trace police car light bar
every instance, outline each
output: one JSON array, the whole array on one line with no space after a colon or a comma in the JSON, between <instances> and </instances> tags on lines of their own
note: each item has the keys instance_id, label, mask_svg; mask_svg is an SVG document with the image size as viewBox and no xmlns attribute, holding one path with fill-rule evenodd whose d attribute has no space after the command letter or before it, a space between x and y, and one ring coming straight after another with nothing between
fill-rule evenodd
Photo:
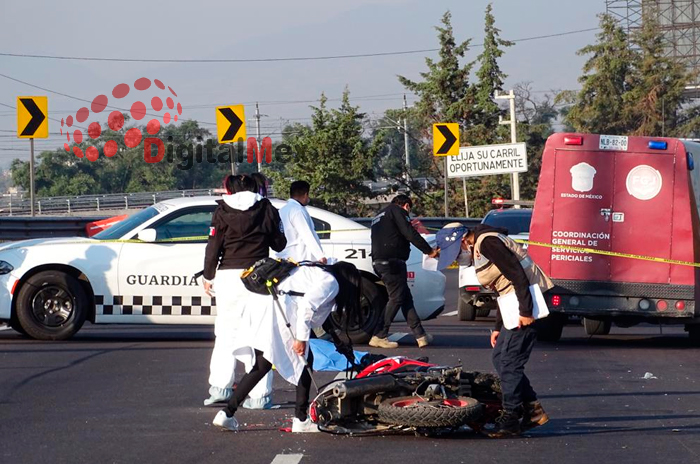
<instances>
[{"instance_id":1,"label":"police car light bar","mask_svg":"<svg viewBox=\"0 0 700 464\"><path fill-rule=\"evenodd\" d=\"M667 142L665 141L655 141L653 140L648 142L648 146L650 149L665 150L667 149Z\"/></svg>"}]
</instances>

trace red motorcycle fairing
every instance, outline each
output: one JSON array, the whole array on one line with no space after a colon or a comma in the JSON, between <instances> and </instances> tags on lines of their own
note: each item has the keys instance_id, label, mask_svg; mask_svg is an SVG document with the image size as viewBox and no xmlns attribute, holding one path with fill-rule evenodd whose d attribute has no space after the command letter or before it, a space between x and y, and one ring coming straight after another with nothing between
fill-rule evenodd
<instances>
[{"instance_id":1,"label":"red motorcycle fairing","mask_svg":"<svg viewBox=\"0 0 700 464\"><path fill-rule=\"evenodd\" d=\"M359 378L388 373L393 373L425 370L425 368L434 367L438 365L418 360L411 359L403 356L395 356L382 359L368 366L359 373L355 378Z\"/></svg>"}]
</instances>

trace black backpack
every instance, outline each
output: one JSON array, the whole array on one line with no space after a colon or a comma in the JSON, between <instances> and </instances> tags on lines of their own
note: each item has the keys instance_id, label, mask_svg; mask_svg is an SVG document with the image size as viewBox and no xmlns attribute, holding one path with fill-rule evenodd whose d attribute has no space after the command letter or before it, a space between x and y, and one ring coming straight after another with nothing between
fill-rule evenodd
<instances>
[{"instance_id":1,"label":"black backpack","mask_svg":"<svg viewBox=\"0 0 700 464\"><path fill-rule=\"evenodd\" d=\"M290 261L271 258L267 257L256 262L241 274L241 279L248 290L254 293L266 295L270 295L271 291L268 287L268 281L270 286L278 284L288 277L298 264Z\"/></svg>"}]
</instances>

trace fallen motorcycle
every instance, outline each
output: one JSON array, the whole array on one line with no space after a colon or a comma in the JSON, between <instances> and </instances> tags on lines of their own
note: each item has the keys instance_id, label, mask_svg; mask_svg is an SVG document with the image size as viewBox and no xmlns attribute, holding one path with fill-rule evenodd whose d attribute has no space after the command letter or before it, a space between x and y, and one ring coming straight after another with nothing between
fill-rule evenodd
<instances>
[{"instance_id":1,"label":"fallen motorcycle","mask_svg":"<svg viewBox=\"0 0 700 464\"><path fill-rule=\"evenodd\" d=\"M429 363L426 359L411 359L399 356L382 359L365 368L354 379L334 381L322 387L310 407L310 417L319 427L321 431L337 434L362 435L411 432L433 434L463 430L466 426L476 431L480 431L495 420L501 405L500 382L496 375L463 370L461 366L441 366Z\"/></svg>"}]
</instances>

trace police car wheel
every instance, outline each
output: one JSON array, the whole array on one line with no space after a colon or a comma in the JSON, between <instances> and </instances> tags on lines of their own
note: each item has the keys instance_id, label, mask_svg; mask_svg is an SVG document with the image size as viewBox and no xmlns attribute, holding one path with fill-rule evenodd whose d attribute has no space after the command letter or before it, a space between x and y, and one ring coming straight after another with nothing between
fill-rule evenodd
<instances>
[{"instance_id":1,"label":"police car wheel","mask_svg":"<svg viewBox=\"0 0 700 464\"><path fill-rule=\"evenodd\" d=\"M472 304L471 299L471 295L467 293L461 294L460 292L458 300L458 317L460 321L474 321L477 315L477 311L476 307Z\"/></svg>"},{"instance_id":2,"label":"police car wheel","mask_svg":"<svg viewBox=\"0 0 700 464\"><path fill-rule=\"evenodd\" d=\"M361 318L360 323L349 327L347 333L340 326L338 319L333 314L332 321L335 327L339 329L340 335L343 339L348 337L353 344L364 344L368 343L373 334L376 327L383 319L384 309L387 302L387 296L378 285L363 276L362 281L361 310Z\"/></svg>"},{"instance_id":3,"label":"police car wheel","mask_svg":"<svg viewBox=\"0 0 700 464\"><path fill-rule=\"evenodd\" d=\"M88 311L88 299L80 283L73 277L59 271L44 271L31 277L20 287L16 308L17 319L24 332L32 338L44 340L63 340L72 337L82 326L86 319Z\"/></svg>"}]
</instances>

